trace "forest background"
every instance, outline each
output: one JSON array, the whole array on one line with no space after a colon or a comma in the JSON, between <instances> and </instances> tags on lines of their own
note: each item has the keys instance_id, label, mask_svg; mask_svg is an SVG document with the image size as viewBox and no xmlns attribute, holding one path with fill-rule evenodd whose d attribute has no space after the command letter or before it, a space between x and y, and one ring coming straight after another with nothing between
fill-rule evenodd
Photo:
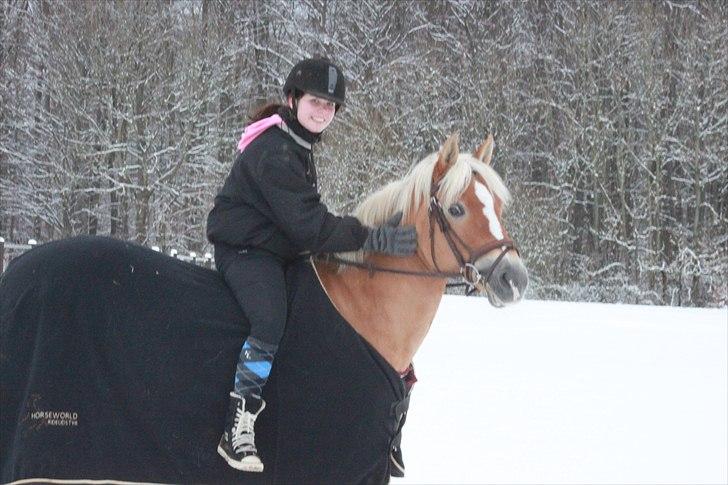
<instances>
[{"instance_id":1,"label":"forest background","mask_svg":"<svg viewBox=\"0 0 728 485\"><path fill-rule=\"evenodd\" d=\"M348 214L365 195L403 174L457 130L461 134L461 150L473 149L489 131L496 136L495 166L513 193L514 201L506 214L506 225L520 247L532 277L528 298L694 306L726 306L728 295L728 1L614 1L430 0L100 1L1 0L0 11L0 234L6 241L49 240L80 234L96 234L199 253L211 250L205 239L205 216L234 159L236 143L252 109L267 101L279 99L285 75L296 61L310 55L325 55L341 65L349 81L347 104L315 150L322 196L332 210Z\"/></svg>"}]
</instances>

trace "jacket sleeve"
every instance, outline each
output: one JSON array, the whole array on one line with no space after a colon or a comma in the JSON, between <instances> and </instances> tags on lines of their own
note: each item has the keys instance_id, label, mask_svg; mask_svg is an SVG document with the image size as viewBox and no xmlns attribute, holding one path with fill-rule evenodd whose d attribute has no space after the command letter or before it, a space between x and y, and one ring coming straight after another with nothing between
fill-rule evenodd
<instances>
[{"instance_id":1,"label":"jacket sleeve","mask_svg":"<svg viewBox=\"0 0 728 485\"><path fill-rule=\"evenodd\" d=\"M300 251L321 252L337 252L352 251L360 249L369 232L356 218L348 216L337 216L329 212L325 204L321 202L319 193L306 179L303 165L295 154L283 145L279 153L268 152L262 156L255 175L261 192L273 215L277 226L297 247Z\"/></svg>"}]
</instances>

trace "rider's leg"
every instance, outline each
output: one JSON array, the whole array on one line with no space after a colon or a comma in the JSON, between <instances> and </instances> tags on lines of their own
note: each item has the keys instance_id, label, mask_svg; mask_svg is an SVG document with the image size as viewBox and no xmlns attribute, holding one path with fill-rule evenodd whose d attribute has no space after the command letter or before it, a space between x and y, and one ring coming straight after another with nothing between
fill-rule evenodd
<instances>
[{"instance_id":1,"label":"rider's leg","mask_svg":"<svg viewBox=\"0 0 728 485\"><path fill-rule=\"evenodd\" d=\"M232 290L251 326L251 331L242 348L236 370L234 386L225 430L218 450L232 467L248 471L263 471L263 464L258 455L254 440L254 421L266 405L261 396L263 388L269 376L272 365L285 325L287 310L284 267L280 259L262 250L249 250L226 258L221 271L228 285Z\"/></svg>"}]
</instances>

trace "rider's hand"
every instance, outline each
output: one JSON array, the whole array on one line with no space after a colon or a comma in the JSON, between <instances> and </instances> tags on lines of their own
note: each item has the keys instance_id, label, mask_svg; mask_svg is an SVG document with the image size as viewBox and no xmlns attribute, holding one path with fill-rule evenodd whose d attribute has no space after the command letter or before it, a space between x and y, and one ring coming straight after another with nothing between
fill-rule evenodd
<instances>
[{"instance_id":1,"label":"rider's hand","mask_svg":"<svg viewBox=\"0 0 728 485\"><path fill-rule=\"evenodd\" d=\"M408 226L398 227L403 215L401 211L393 215L384 225L369 229L369 234L362 247L363 251L376 252L394 256L408 256L413 255L417 247L417 233L414 226Z\"/></svg>"}]
</instances>

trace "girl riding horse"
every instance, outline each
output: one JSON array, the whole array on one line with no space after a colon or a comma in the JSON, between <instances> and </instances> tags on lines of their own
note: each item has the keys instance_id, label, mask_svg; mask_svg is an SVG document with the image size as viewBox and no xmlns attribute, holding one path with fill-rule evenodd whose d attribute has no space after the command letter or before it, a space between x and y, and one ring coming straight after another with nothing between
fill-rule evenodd
<instances>
[{"instance_id":1,"label":"girl riding horse","mask_svg":"<svg viewBox=\"0 0 728 485\"><path fill-rule=\"evenodd\" d=\"M376 228L365 227L355 217L333 215L320 200L312 149L345 101L345 79L340 68L326 59L305 59L295 65L289 74L283 89L287 105L272 104L262 107L252 118L253 123L246 128L238 145L240 152L222 188L216 197L207 222L207 236L214 245L216 266L233 292L251 326L250 334L242 347L237 367L225 428L217 450L232 468L260 473L264 467L257 452L254 430L255 421L266 405L261 396L285 327L287 317L285 267L303 254L362 250L397 256L409 256L415 251L417 236L414 226L397 227L397 217Z\"/></svg>"},{"instance_id":2,"label":"girl riding horse","mask_svg":"<svg viewBox=\"0 0 728 485\"><path fill-rule=\"evenodd\" d=\"M294 483L386 483L393 471L392 449L398 442L407 402L406 382L401 378L430 329L448 279L460 274L498 307L522 299L529 277L502 218L509 191L489 164L494 144L491 136L472 154L459 152L457 136L449 137L440 150L413 167L409 174L368 197L354 213L364 226L377 227L401 211L403 223L415 225L418 235L417 251L409 258L372 253L338 256L363 265L343 269L321 260L296 262L287 270L289 319L264 396L269 406L256 423L258 451L267 465L262 473L240 473L226 464L215 450L228 406L229 379L249 330L246 319L220 274L127 242L88 236L53 242L34 249L13 260L0 282L0 483L20 480L37 482L106 480L163 483L289 484ZM54 414L78 416L65 427L52 422Z\"/></svg>"}]
</instances>

